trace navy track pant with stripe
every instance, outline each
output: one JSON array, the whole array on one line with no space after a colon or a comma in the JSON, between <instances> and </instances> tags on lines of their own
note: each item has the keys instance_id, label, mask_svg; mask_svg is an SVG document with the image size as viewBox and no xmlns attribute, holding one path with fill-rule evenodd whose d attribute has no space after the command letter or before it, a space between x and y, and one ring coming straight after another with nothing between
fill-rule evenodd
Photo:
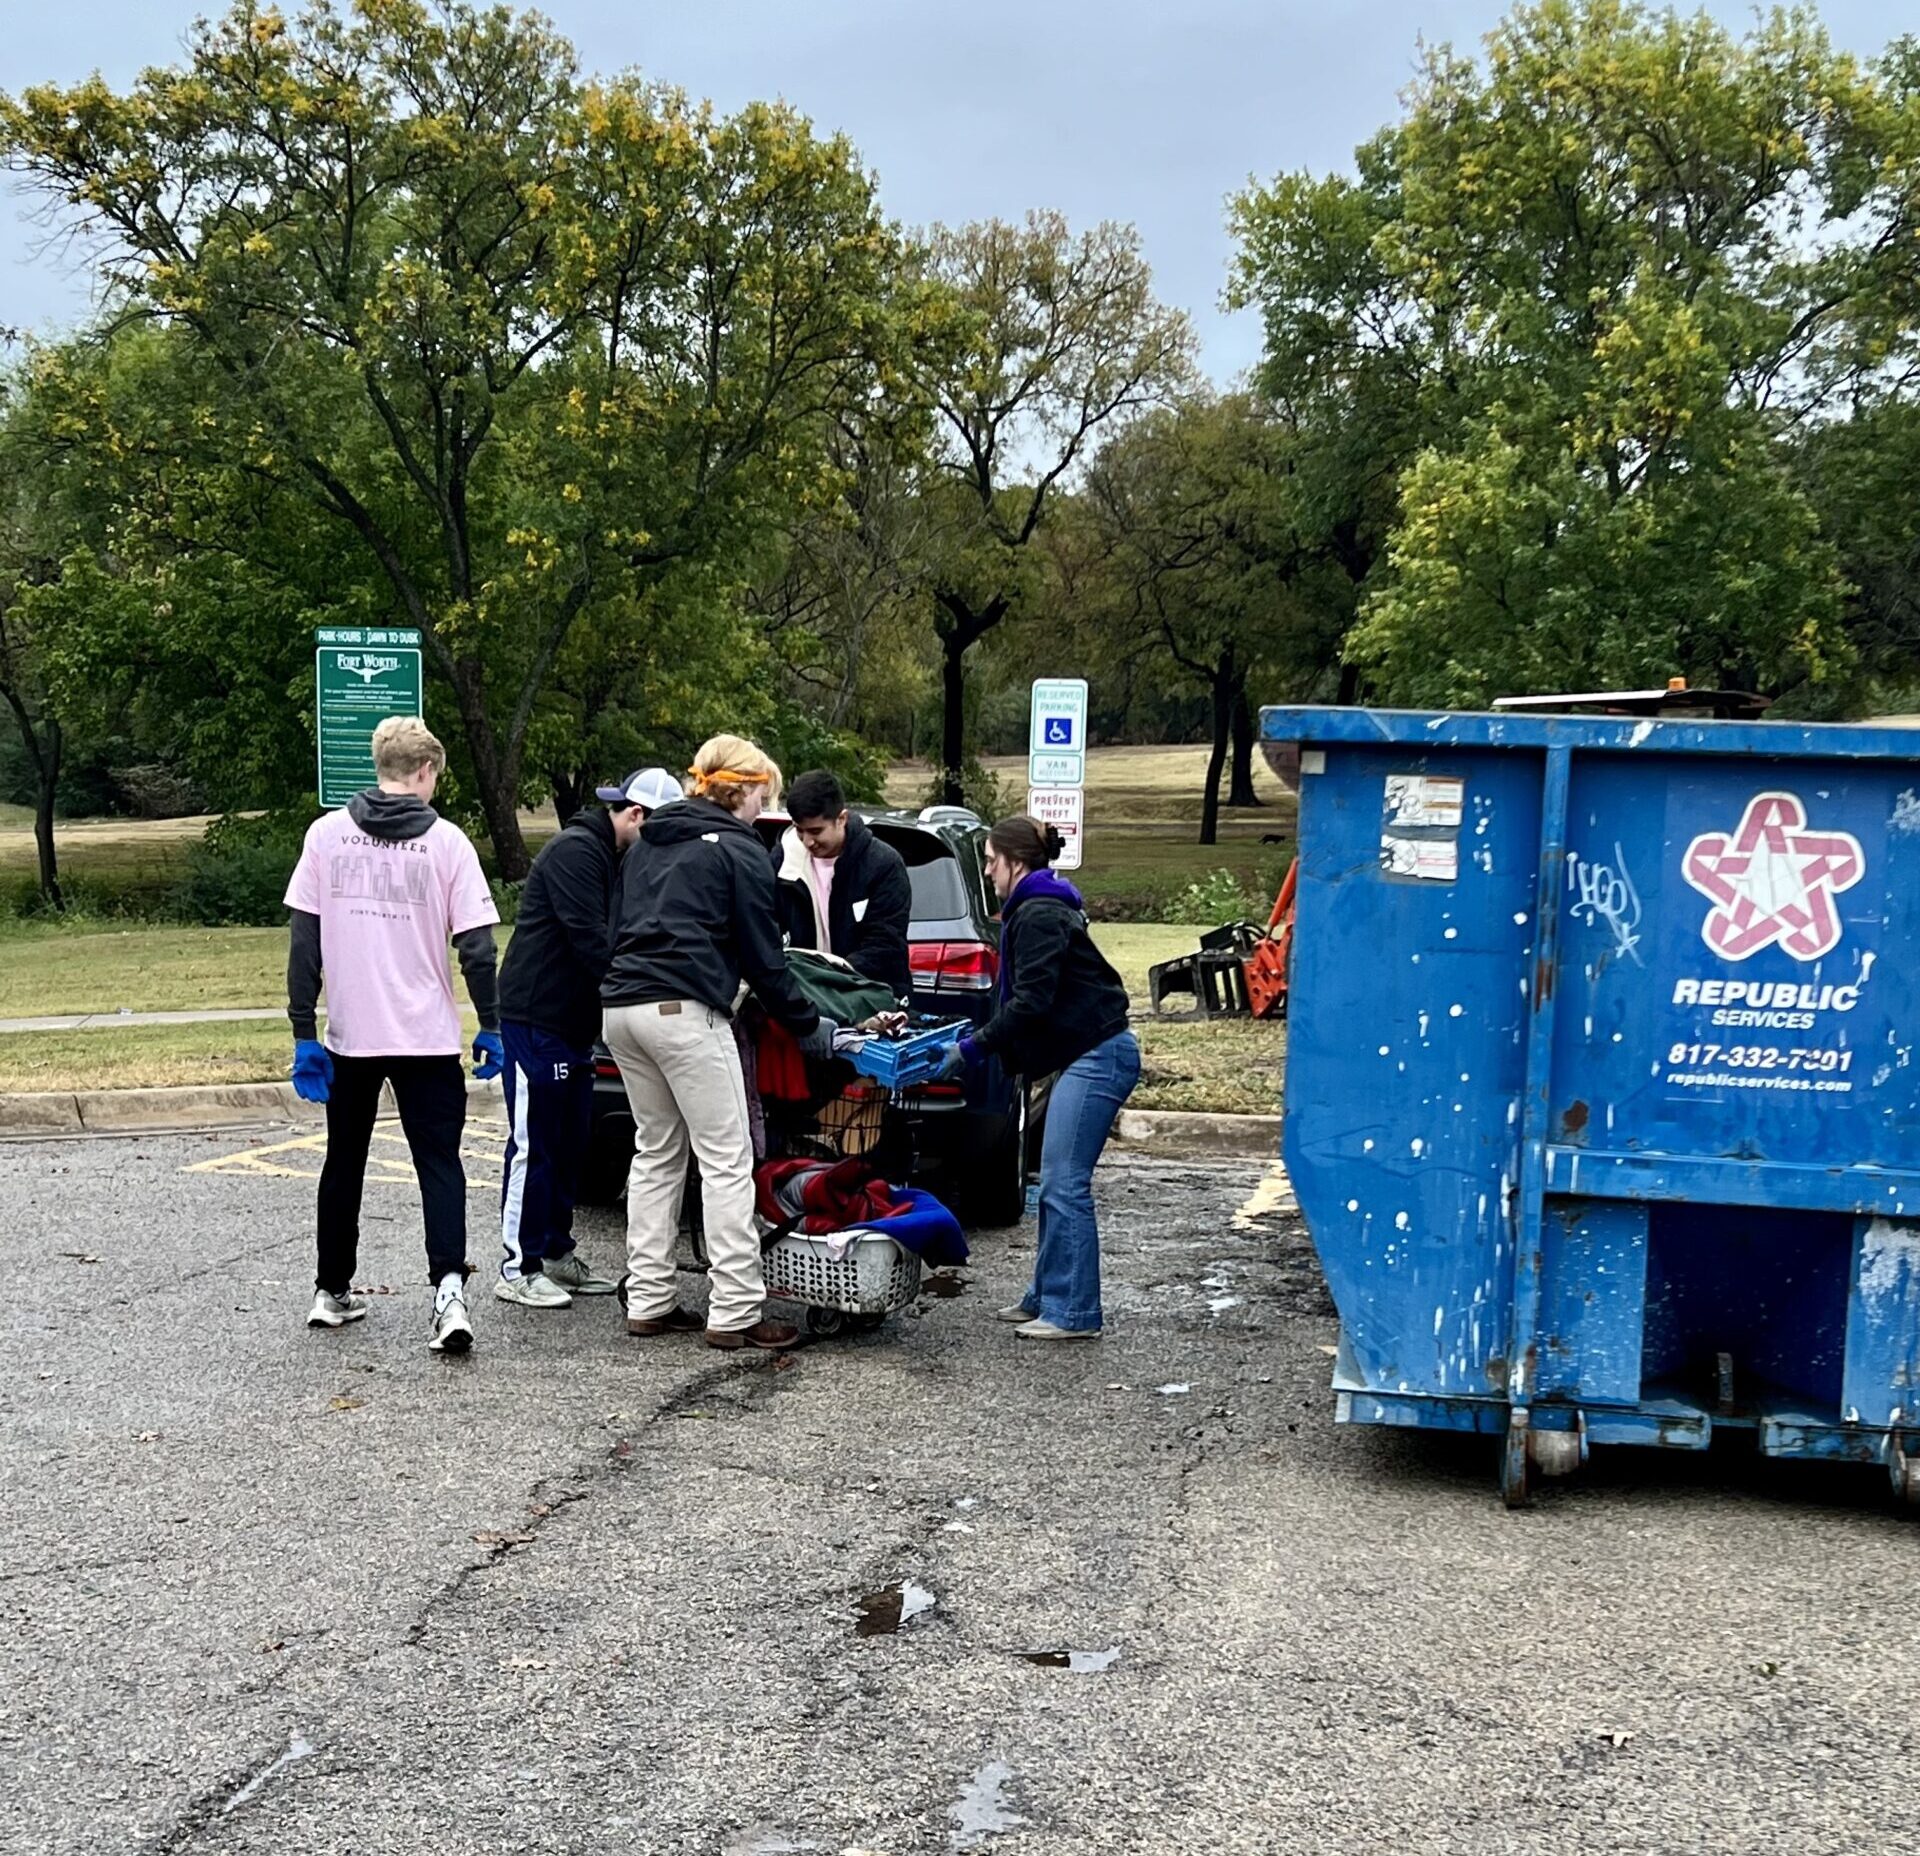
<instances>
[{"instance_id":1,"label":"navy track pant with stripe","mask_svg":"<svg viewBox=\"0 0 1920 1856\"><path fill-rule=\"evenodd\" d=\"M593 1089L593 1054L541 1029L505 1020L501 1027L505 1058L502 1078L509 1123L502 1193L502 1276L507 1279L540 1272L546 1260L559 1258L573 1251L572 1223L580 1174L589 1142Z\"/></svg>"}]
</instances>

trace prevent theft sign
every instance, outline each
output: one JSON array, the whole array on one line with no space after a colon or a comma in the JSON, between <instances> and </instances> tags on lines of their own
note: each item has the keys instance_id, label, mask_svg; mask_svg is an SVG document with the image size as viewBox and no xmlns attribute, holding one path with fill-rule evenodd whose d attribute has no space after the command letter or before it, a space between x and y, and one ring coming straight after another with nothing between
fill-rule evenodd
<instances>
[{"instance_id":1,"label":"prevent theft sign","mask_svg":"<svg viewBox=\"0 0 1920 1856\"><path fill-rule=\"evenodd\" d=\"M395 715L420 716L423 706L423 676L420 632L412 628L321 627L316 629L316 687L319 803L327 808L344 804L353 794L375 784L371 747L372 733L382 720Z\"/></svg>"}]
</instances>

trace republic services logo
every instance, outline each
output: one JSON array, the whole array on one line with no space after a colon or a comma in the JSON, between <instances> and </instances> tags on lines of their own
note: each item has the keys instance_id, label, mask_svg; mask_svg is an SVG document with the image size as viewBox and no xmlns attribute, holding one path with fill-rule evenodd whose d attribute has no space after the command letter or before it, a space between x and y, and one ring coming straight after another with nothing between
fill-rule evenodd
<instances>
[{"instance_id":1,"label":"republic services logo","mask_svg":"<svg viewBox=\"0 0 1920 1856\"><path fill-rule=\"evenodd\" d=\"M1685 880L1716 904L1701 925L1707 946L1726 960L1741 961L1776 942L1793 958L1807 962L1831 952L1844 932L1834 898L1854 886L1866 872L1860 841L1844 831L1808 831L1806 809L1796 794L1764 791L1751 798L1734 836L1710 832L1695 837L1682 858Z\"/></svg>"}]
</instances>

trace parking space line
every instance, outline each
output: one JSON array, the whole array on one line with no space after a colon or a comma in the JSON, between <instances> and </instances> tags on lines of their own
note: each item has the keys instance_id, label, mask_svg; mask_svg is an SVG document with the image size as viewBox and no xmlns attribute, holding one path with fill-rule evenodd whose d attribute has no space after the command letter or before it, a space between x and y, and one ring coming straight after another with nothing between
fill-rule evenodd
<instances>
[{"instance_id":1,"label":"parking space line","mask_svg":"<svg viewBox=\"0 0 1920 1856\"><path fill-rule=\"evenodd\" d=\"M318 1180L328 1141L324 1130L262 1147L247 1148L186 1165L183 1173L220 1173L310 1182ZM482 1126L465 1129L461 1150L471 1192L494 1198L499 1192L498 1172L505 1132ZM366 1177L369 1184L418 1185L403 1133L392 1127L376 1127L370 1149ZM383 1151L383 1146L401 1149L398 1154Z\"/></svg>"}]
</instances>

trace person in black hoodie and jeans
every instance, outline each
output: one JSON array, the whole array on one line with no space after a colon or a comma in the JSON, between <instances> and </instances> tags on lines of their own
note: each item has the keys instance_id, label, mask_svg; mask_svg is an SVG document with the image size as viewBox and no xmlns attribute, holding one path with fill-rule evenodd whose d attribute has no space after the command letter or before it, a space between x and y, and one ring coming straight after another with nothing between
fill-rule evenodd
<instances>
[{"instance_id":1,"label":"person in black hoodie and jeans","mask_svg":"<svg viewBox=\"0 0 1920 1856\"><path fill-rule=\"evenodd\" d=\"M612 1294L616 1284L589 1271L577 1251L571 1229L580 1175L591 1134L594 1044L601 1025L600 990L611 958L613 905L619 864L649 813L682 797L680 785L664 768L649 768L595 793L607 810L582 810L537 855L522 891L515 928L499 975L504 1062L503 1083L509 1125L501 1197L502 1264L493 1294L502 1301L534 1308L567 1308L574 1295Z\"/></svg>"},{"instance_id":2,"label":"person in black hoodie and jeans","mask_svg":"<svg viewBox=\"0 0 1920 1856\"><path fill-rule=\"evenodd\" d=\"M1138 1042L1129 1028L1125 986L1092 942L1081 894L1049 867L1064 845L1056 828L1018 816L997 823L989 833L986 870L1003 905L998 1005L986 1025L960 1042L946 1060L947 1077L993 1054L1017 1077L1057 1076L1048 1100L1039 1184L1039 1229L1033 1280L1022 1300L996 1312L1026 1339L1047 1340L1096 1339L1101 1331L1098 1234L1092 1186L1094 1170L1120 1111L1140 1078Z\"/></svg>"},{"instance_id":3,"label":"person in black hoodie and jeans","mask_svg":"<svg viewBox=\"0 0 1920 1856\"><path fill-rule=\"evenodd\" d=\"M710 1291L705 1337L716 1348L784 1349L798 1343L798 1329L764 1319L765 1287L754 1214L753 1154L745 1082L731 1021L743 981L772 1018L793 1034L807 1056L829 1056L836 1027L801 996L787 970L776 914L773 867L752 823L780 785L780 770L757 745L722 735L706 743L694 760L694 796L649 818L623 865L613 959L603 989L605 1039L619 1067L635 1123L635 1153L628 1188L628 1330L640 1338L703 1326L677 1306L674 1249L690 1148L700 1167Z\"/></svg>"}]
</instances>

